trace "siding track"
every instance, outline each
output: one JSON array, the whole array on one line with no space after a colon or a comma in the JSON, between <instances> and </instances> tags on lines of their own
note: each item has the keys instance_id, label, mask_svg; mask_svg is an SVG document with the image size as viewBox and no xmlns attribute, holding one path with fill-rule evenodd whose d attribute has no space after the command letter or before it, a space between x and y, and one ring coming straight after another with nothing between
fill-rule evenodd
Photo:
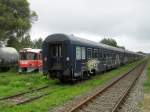
<instances>
[{"instance_id":1,"label":"siding track","mask_svg":"<svg viewBox=\"0 0 150 112\"><path fill-rule=\"evenodd\" d=\"M51 87L49 85L45 85L45 86L38 88L34 89L24 92L22 92L18 94L6 97L0 99L0 101L9 101L9 103L11 103L13 105L18 105L27 103L40 98L49 94L51 93L44 93L44 90L48 89ZM31 94L31 97L33 93L35 95L32 97L27 98L26 96L30 96Z\"/></svg>"}]
</instances>

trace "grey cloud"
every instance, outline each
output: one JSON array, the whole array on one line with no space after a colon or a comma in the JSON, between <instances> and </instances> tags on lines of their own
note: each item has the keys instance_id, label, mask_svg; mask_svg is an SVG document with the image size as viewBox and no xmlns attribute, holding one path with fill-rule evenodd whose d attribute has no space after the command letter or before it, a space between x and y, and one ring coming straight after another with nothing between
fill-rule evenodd
<instances>
[{"instance_id":1,"label":"grey cloud","mask_svg":"<svg viewBox=\"0 0 150 112\"><path fill-rule=\"evenodd\" d=\"M136 40L135 44L139 42L143 42L143 44L147 43L145 47L146 51L148 51L148 41L150 44L150 21L149 23L150 17L149 13L150 7L149 8L150 1L148 0L43 0L37 0L39 1L33 0L28 0L31 4L31 8L36 11L39 16L39 21L33 25L33 27L32 32L33 37L38 29L42 32L46 31L46 35L48 32L53 33L59 32L66 33L86 34L93 35L99 35L102 37L108 36L111 37L115 37L122 44L121 42L124 36L125 37L129 39L127 40L131 39L132 41ZM126 46L130 46L129 49L137 50L141 47L138 47L134 48L130 45L134 42L130 42L126 43L122 43Z\"/></svg>"}]
</instances>

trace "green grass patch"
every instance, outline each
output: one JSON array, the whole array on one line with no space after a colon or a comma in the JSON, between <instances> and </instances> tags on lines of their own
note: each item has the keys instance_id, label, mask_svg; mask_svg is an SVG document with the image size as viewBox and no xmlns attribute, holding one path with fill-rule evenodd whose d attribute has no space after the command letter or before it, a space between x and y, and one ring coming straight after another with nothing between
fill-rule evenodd
<instances>
[{"instance_id":1,"label":"green grass patch","mask_svg":"<svg viewBox=\"0 0 150 112\"><path fill-rule=\"evenodd\" d=\"M63 85L59 83L58 82L58 81L47 80L40 75L36 74L28 75L17 76L17 78L15 75L10 77L10 78L8 77L4 79L3 78L3 82L0 78L0 81L2 81L3 85L3 87L0 87L0 96L5 94L5 91L1 92L1 89L4 89L2 90L9 88L8 91L9 91L7 94L15 91L19 91L16 89L21 88L18 90L28 89L26 88L32 87L38 85L36 86L43 84L48 83L55 89L51 89L46 92L52 92L49 95L41 98L28 104L8 108L8 105L4 103L1 105L0 103L0 111L3 112L46 112L55 107L61 105L67 101L68 101L74 98L75 96L86 93L86 92L99 86L103 84L114 77L119 75L128 71L140 62L134 62L136 63L131 63L105 73L97 75L91 79L83 82L83 83L72 85ZM10 88L12 89L11 92L9 90ZM9 83L7 83L7 80L9 80ZM33 84L28 84L28 83L32 83ZM5 82L7 85L4 84ZM12 88L13 86L14 88L14 89ZM27 84L28 86L26 86ZM30 86L31 85L33 86Z\"/></svg>"},{"instance_id":2,"label":"green grass patch","mask_svg":"<svg viewBox=\"0 0 150 112\"><path fill-rule=\"evenodd\" d=\"M150 58L149 56L148 61L146 68L146 74L147 78L144 84L144 99L140 102L139 103L140 110L142 110L144 112L149 112L150 108L149 104L150 106Z\"/></svg>"},{"instance_id":3,"label":"green grass patch","mask_svg":"<svg viewBox=\"0 0 150 112\"><path fill-rule=\"evenodd\" d=\"M54 81L46 79L46 77L45 77L41 74L36 73L23 75L24 74L19 74L15 72L9 72L5 73L0 73L0 98L7 96L12 95L25 91L30 90L37 87L41 87L47 84L51 83L55 82Z\"/></svg>"},{"instance_id":4,"label":"green grass patch","mask_svg":"<svg viewBox=\"0 0 150 112\"><path fill-rule=\"evenodd\" d=\"M150 56L148 59L148 63L146 68L146 72L147 78L144 84L144 90L146 93L150 93Z\"/></svg>"}]
</instances>

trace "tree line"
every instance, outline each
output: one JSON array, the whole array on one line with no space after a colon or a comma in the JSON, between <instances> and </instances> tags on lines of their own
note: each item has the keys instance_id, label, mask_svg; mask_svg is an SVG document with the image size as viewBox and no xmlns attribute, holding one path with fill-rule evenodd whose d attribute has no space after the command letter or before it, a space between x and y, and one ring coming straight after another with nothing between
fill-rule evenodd
<instances>
[{"instance_id":1,"label":"tree line","mask_svg":"<svg viewBox=\"0 0 150 112\"><path fill-rule=\"evenodd\" d=\"M0 0L0 41L4 41L7 42L7 46L10 46L15 48L18 50L25 47L41 48L42 40L43 42L42 38L37 39L33 40L31 40L31 38L29 34L30 29L32 25L33 22L37 20L38 17L35 11L31 11L29 7L30 4L29 4L27 0Z\"/></svg>"},{"instance_id":2,"label":"tree line","mask_svg":"<svg viewBox=\"0 0 150 112\"><path fill-rule=\"evenodd\" d=\"M111 38L105 38L101 40L100 43L101 43L115 47L125 49L125 47L123 46L119 46L116 41L117 40L115 40Z\"/></svg>"},{"instance_id":3,"label":"tree line","mask_svg":"<svg viewBox=\"0 0 150 112\"><path fill-rule=\"evenodd\" d=\"M32 40L31 41L30 35L27 36L20 39L12 38L14 39L9 39L7 42L7 46L9 47L13 47L17 49L18 50L22 49L23 48L33 48L37 49L35 48L40 49L42 48L43 39L41 38L36 39Z\"/></svg>"}]
</instances>

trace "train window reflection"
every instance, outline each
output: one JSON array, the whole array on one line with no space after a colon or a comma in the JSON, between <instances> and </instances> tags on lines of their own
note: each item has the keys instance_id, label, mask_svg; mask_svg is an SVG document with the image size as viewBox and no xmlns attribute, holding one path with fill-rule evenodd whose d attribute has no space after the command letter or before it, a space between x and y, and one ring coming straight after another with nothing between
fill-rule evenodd
<instances>
[{"instance_id":1,"label":"train window reflection","mask_svg":"<svg viewBox=\"0 0 150 112\"><path fill-rule=\"evenodd\" d=\"M90 48L88 48L87 55L88 59L91 59L92 57L92 49Z\"/></svg>"},{"instance_id":2,"label":"train window reflection","mask_svg":"<svg viewBox=\"0 0 150 112\"><path fill-rule=\"evenodd\" d=\"M61 57L62 55L62 45L58 45L60 44L56 45L52 45L50 46L51 52L51 56Z\"/></svg>"},{"instance_id":3,"label":"train window reflection","mask_svg":"<svg viewBox=\"0 0 150 112\"><path fill-rule=\"evenodd\" d=\"M76 60L80 60L81 58L81 48L80 47L76 47Z\"/></svg>"},{"instance_id":4,"label":"train window reflection","mask_svg":"<svg viewBox=\"0 0 150 112\"><path fill-rule=\"evenodd\" d=\"M24 53L20 53L20 59L23 60L36 60L37 58L37 54L35 53L28 52Z\"/></svg>"}]
</instances>

